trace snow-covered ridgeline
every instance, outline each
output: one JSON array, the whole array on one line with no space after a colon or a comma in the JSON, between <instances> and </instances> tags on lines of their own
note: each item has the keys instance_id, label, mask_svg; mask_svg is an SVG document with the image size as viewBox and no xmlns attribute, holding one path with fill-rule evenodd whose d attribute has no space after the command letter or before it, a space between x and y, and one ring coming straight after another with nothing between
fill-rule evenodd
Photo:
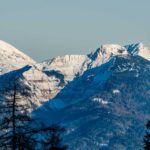
<instances>
[{"instance_id":1,"label":"snow-covered ridgeline","mask_svg":"<svg viewBox=\"0 0 150 150\"><path fill-rule=\"evenodd\" d=\"M25 80L27 81L33 91L36 91L40 100L43 101L53 98L57 93L66 86L68 82L72 81L75 77L84 74L84 72L91 69L102 65L109 61L113 56L121 56L125 57L129 55L138 55L148 60L150 60L150 50L141 43L133 44L125 46L121 46L117 44L106 44L101 46L95 51L94 51L87 55L71 55L59 56L55 58L51 59L49 59L41 63L37 63L28 56L14 47L7 43L3 41L0 41L0 74L3 74L8 72L14 70L21 68L26 65L28 65L32 66L32 68L24 73Z\"/></svg>"},{"instance_id":2,"label":"snow-covered ridgeline","mask_svg":"<svg viewBox=\"0 0 150 150\"><path fill-rule=\"evenodd\" d=\"M87 70L101 65L109 61L112 56L124 56L126 57L128 55L138 55L148 60L150 60L150 50L141 43L136 43L138 44L133 44L125 46L121 46L117 44L108 44L102 45L95 51L87 55L71 55L59 56L55 58L47 60L40 64L45 70L56 70L61 72L65 77L66 81L70 81L71 80L78 74L82 74Z\"/></svg>"},{"instance_id":3,"label":"snow-covered ridgeline","mask_svg":"<svg viewBox=\"0 0 150 150\"><path fill-rule=\"evenodd\" d=\"M79 73L82 68L84 62L86 61L87 57L86 55L66 55L64 56L59 56L55 58L48 60L44 61L42 64L42 65L45 71L46 70L56 70L63 74L65 78L66 81L68 81L72 80L75 76L76 75Z\"/></svg>"},{"instance_id":4,"label":"snow-covered ridgeline","mask_svg":"<svg viewBox=\"0 0 150 150\"><path fill-rule=\"evenodd\" d=\"M4 70L5 73L7 69L9 71L13 70L18 69L25 66L26 65L34 65L36 62L28 56L11 45L5 42L0 40L0 67L2 68L6 68L2 70Z\"/></svg>"}]
</instances>

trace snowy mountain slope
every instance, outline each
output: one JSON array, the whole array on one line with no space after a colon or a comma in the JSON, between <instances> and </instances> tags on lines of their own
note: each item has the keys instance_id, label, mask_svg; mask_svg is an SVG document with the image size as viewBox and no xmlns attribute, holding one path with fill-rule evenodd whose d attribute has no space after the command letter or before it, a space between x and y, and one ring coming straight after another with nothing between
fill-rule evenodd
<instances>
[{"instance_id":1,"label":"snowy mountain slope","mask_svg":"<svg viewBox=\"0 0 150 150\"><path fill-rule=\"evenodd\" d=\"M111 74L112 73L108 70L110 69L114 61L114 59L111 59L110 61L102 65L102 66L90 69L84 72L84 74L80 76L78 76L73 80L61 90L61 92L57 94L57 95L53 100L48 102L50 104L46 105L49 106L49 109L61 109L68 106L76 103L85 98L90 96L91 95L97 90L97 86L100 85L102 86L107 80ZM85 87L88 83L89 89L88 88L85 92ZM69 94L74 96L70 99L70 96L69 98L68 93L71 93ZM93 86L90 85L91 81L92 81ZM101 76L99 75L101 72ZM63 100L62 98L63 96Z\"/></svg>"},{"instance_id":2,"label":"snowy mountain slope","mask_svg":"<svg viewBox=\"0 0 150 150\"><path fill-rule=\"evenodd\" d=\"M129 55L137 55L142 57L148 60L150 60L150 51L144 44L140 43L136 44L133 44L125 46L121 46L116 44L108 44L102 45L95 51L94 51L87 55L69 55L58 57L51 59L47 60L40 64L40 65L42 69L43 70L47 72L52 70L60 72L64 77L66 81L66 82L70 81L76 77L76 76L81 75L87 70L101 65L107 62L114 56L119 56L126 57Z\"/></svg>"},{"instance_id":3,"label":"snowy mountain slope","mask_svg":"<svg viewBox=\"0 0 150 150\"><path fill-rule=\"evenodd\" d=\"M60 91L62 87L58 84L60 84L60 82L56 77L52 76L54 75L48 76L40 70L35 66L30 66L28 65L24 67L16 70L11 71L2 75L0 75L0 88L2 91L8 88L12 88L13 89L14 80L15 78L20 79L20 82L18 83L20 88L22 84L23 86L24 84L26 88L29 89L30 93L30 96L26 98L28 99L29 97L29 100L33 105L34 108L39 106L44 102L52 98ZM5 95L1 90L0 90L0 94Z\"/></svg>"},{"instance_id":4,"label":"snowy mountain slope","mask_svg":"<svg viewBox=\"0 0 150 150\"><path fill-rule=\"evenodd\" d=\"M150 51L148 47L147 47L142 43L136 43L138 44L133 44L125 46L129 52L130 53L133 55L138 55L150 61Z\"/></svg>"},{"instance_id":5,"label":"snowy mountain slope","mask_svg":"<svg viewBox=\"0 0 150 150\"><path fill-rule=\"evenodd\" d=\"M105 45L101 45L101 47L99 48L94 52L88 55L92 61L91 62L90 67L91 65L91 68L95 67L107 62L110 58L110 57L118 55L124 56L128 55L128 52L126 48L116 44L107 44Z\"/></svg>"},{"instance_id":6,"label":"snowy mountain slope","mask_svg":"<svg viewBox=\"0 0 150 150\"><path fill-rule=\"evenodd\" d=\"M42 102L46 101L54 97L63 87L61 86L61 82L58 77L56 77L53 75L52 74L48 76L47 74L43 72L36 66L32 66L32 68L28 71L24 73L23 74L23 75L30 86L31 86L32 90L33 91L37 94L38 93L40 93L38 97L37 98Z\"/></svg>"},{"instance_id":7,"label":"snowy mountain slope","mask_svg":"<svg viewBox=\"0 0 150 150\"><path fill-rule=\"evenodd\" d=\"M64 75L65 80L68 81L72 80L75 76L76 75L79 73L82 68L83 64L87 58L87 56L85 55L64 55L66 56L63 56L59 57L61 56L48 60L47 60L42 63L43 69L45 71L52 70L56 70L60 72L60 73Z\"/></svg>"},{"instance_id":8,"label":"snowy mountain slope","mask_svg":"<svg viewBox=\"0 0 150 150\"><path fill-rule=\"evenodd\" d=\"M16 70L16 74L15 74L17 77L17 73L20 74L19 70L23 67L27 65L31 66L30 69L25 72L22 72L22 74L24 77L25 78L21 81L23 82L27 82L27 83L30 87L33 94L34 96L35 94L38 101L34 102L39 106L42 102L51 98L56 95L59 90L60 88L61 90L61 86L59 86L60 82L57 78L52 75L50 76L48 76L40 69L39 64L38 64L28 56L21 52L11 45L3 41L0 41L0 75L3 75L7 73L13 78L14 75L14 73L12 77L12 71ZM7 85L7 79L3 78L5 84ZM8 81L11 82L11 80Z\"/></svg>"},{"instance_id":9,"label":"snowy mountain slope","mask_svg":"<svg viewBox=\"0 0 150 150\"><path fill-rule=\"evenodd\" d=\"M149 59L149 50L142 44L134 44L126 46L122 46L115 44L109 44L103 45L95 51L87 55L69 55L58 57L48 60L47 60L42 63L37 63L29 57L15 48L9 44L3 41L0 41L0 74L3 74L13 70L19 69L26 65L30 65L31 67L29 70L24 73L23 74L26 81L30 85L31 89L36 91L36 93L41 93L36 97L40 100L38 101L43 101L43 102L56 96L59 92L62 89L70 82L75 78L81 76L85 72L93 68L98 67L106 63L115 56L120 55L118 56L126 57L131 54L132 55L139 55L145 58Z\"/></svg>"},{"instance_id":10,"label":"snowy mountain slope","mask_svg":"<svg viewBox=\"0 0 150 150\"><path fill-rule=\"evenodd\" d=\"M95 51L94 51L87 55L68 55L54 58L54 59L47 60L41 63L37 63L27 56L10 45L2 41L0 43L0 89L11 85L12 79L16 76L20 78L20 87L24 86L30 90L30 96L28 98L34 110L36 107L35 115L42 118L40 119L47 123L56 122L60 122L65 125L69 129L65 139L66 143L70 143L71 149L74 150L78 149L81 150L96 150L100 148L107 149L110 147L115 150L126 149L140 149L141 145L139 140L142 138L143 134L144 123L147 118L150 118L150 114L149 109L150 105L149 101L150 97L149 93L150 85L150 61L150 50L140 43L123 46L115 44L109 44L103 45ZM5 98L5 93L0 93L1 97ZM139 126L135 129L134 127L135 123ZM132 138L135 142L131 143L130 138ZM138 143L137 146L133 143ZM134 137L140 137L138 139Z\"/></svg>"},{"instance_id":11,"label":"snowy mountain slope","mask_svg":"<svg viewBox=\"0 0 150 150\"><path fill-rule=\"evenodd\" d=\"M31 58L20 51L16 49L16 48L9 44L5 42L0 40L0 74L2 74L9 71L21 68L22 67L23 67L28 64L28 65L32 65L35 64L35 61L31 59Z\"/></svg>"},{"instance_id":12,"label":"snowy mountain slope","mask_svg":"<svg viewBox=\"0 0 150 150\"><path fill-rule=\"evenodd\" d=\"M143 145L143 141L144 127L146 120L150 118L150 96L149 92L150 86L150 62L138 56L131 56L125 57L119 56L115 56L109 62L99 67L92 68L79 77L77 77L71 82L52 100L46 103L33 113L42 119L42 121L48 123L46 124L59 122L66 126L68 130L64 140L69 145L69 149L74 150L78 149L83 150L112 149L110 150L132 149L141 150Z\"/></svg>"}]
</instances>

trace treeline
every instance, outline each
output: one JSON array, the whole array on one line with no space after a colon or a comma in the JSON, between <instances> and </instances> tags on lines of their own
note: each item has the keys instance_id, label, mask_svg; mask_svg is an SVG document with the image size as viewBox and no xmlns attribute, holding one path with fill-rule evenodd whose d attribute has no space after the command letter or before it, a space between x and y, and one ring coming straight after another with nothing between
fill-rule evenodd
<instances>
[{"instance_id":1,"label":"treeline","mask_svg":"<svg viewBox=\"0 0 150 150\"><path fill-rule=\"evenodd\" d=\"M6 87L2 89L0 89L0 121L0 150L66 150L67 146L63 145L62 142L62 136L65 131L66 130L62 127L58 125L54 125L48 126L41 124L40 124L38 120L33 118L29 112L31 111L31 104L26 97L30 96L30 92L28 88L25 86L21 86L20 88L19 80L15 79L11 84L9 87Z\"/></svg>"},{"instance_id":2,"label":"treeline","mask_svg":"<svg viewBox=\"0 0 150 150\"><path fill-rule=\"evenodd\" d=\"M144 149L146 150L150 150L150 121L148 121L146 125L146 133L144 139Z\"/></svg>"},{"instance_id":3,"label":"treeline","mask_svg":"<svg viewBox=\"0 0 150 150\"><path fill-rule=\"evenodd\" d=\"M20 81L15 79L10 86L8 86L2 89L0 89L0 150L66 150L69 148L65 145L63 145L62 141L62 137L66 129L58 125L55 125L47 126L43 124L40 124L38 120L33 118L29 112L31 111L31 102L29 102L27 97L29 96L30 98L30 89L23 85L20 86ZM144 149L146 150L150 150L150 121L148 121L146 125L146 133L144 137Z\"/></svg>"}]
</instances>

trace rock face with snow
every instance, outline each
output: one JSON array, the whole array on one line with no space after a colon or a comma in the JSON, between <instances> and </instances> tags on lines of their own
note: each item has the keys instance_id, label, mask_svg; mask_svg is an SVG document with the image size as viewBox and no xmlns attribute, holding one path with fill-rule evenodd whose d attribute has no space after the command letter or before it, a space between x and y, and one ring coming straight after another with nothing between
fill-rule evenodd
<instances>
[{"instance_id":1,"label":"rock face with snow","mask_svg":"<svg viewBox=\"0 0 150 150\"><path fill-rule=\"evenodd\" d=\"M144 45L145 44L140 43L136 43L138 44L133 44L125 46L129 52L130 53L133 55L138 55L150 61L150 50L148 49L149 48Z\"/></svg>"},{"instance_id":2,"label":"rock face with snow","mask_svg":"<svg viewBox=\"0 0 150 150\"><path fill-rule=\"evenodd\" d=\"M91 62L91 66L94 67L98 66L104 63L105 63L113 56L119 55L124 56L128 55L128 52L126 48L116 44L105 44L107 45L103 45L99 48L93 53L92 53L88 56L90 57L92 61Z\"/></svg>"},{"instance_id":3,"label":"rock face with snow","mask_svg":"<svg viewBox=\"0 0 150 150\"><path fill-rule=\"evenodd\" d=\"M97 67L103 64L108 62L112 57L117 56L127 57L129 55L137 55L142 57L148 60L150 60L150 50L145 46L141 43L136 43L138 44L133 44L125 46L121 46L116 44L108 44L102 45L95 51L87 55L69 55L58 57L51 59L47 60L40 64L40 65L42 68L42 70L46 71L46 72L54 70L60 72L58 73L63 74L64 77L66 81L71 81L75 77L84 73L84 71L85 71L92 68Z\"/></svg>"},{"instance_id":4,"label":"rock face with snow","mask_svg":"<svg viewBox=\"0 0 150 150\"><path fill-rule=\"evenodd\" d=\"M146 120L150 118L150 93L150 50L141 43L122 46L115 44L108 44L104 45L87 55L68 55L46 60L41 63L37 63L33 60L12 46L0 40L0 89L11 85L11 79L17 76L20 80L20 88L23 86L27 87L30 91L30 95L29 99L31 104L37 110L32 112L39 117L47 124L60 122L67 127L68 131L64 138L64 142L69 143L69 149L74 150L85 150L110 149L114 150L127 149L133 149L140 150L142 146L142 140L144 132L144 124ZM3 93L2 98L6 97Z\"/></svg>"},{"instance_id":5,"label":"rock face with snow","mask_svg":"<svg viewBox=\"0 0 150 150\"><path fill-rule=\"evenodd\" d=\"M53 59L44 61L42 64L44 72L45 71L57 70L60 73L64 75L65 82L66 81L71 81L81 70L83 65L87 58L87 56L85 55L64 55L66 56L58 57L57 57Z\"/></svg>"},{"instance_id":6,"label":"rock face with snow","mask_svg":"<svg viewBox=\"0 0 150 150\"><path fill-rule=\"evenodd\" d=\"M39 106L43 102L55 96L60 89L59 82L57 78L53 76L48 76L42 71L37 63L32 59L31 58L11 45L3 41L0 41L0 79L1 81L0 88L4 87L4 84L10 84L11 80L10 78L14 79L14 76L20 75L20 69L28 65L30 66L30 69L26 70L25 70L21 72L24 78L22 81L22 82L26 83L26 84L31 90L32 95L34 96L29 99L35 99L33 100L35 104L35 105ZM8 81L8 76L10 77Z\"/></svg>"},{"instance_id":7,"label":"rock face with snow","mask_svg":"<svg viewBox=\"0 0 150 150\"><path fill-rule=\"evenodd\" d=\"M32 90L32 92L34 92L36 96L36 99L39 100L38 106L42 103L54 97L64 86L64 83L62 86L62 83L59 78L59 77L56 76L52 74L48 75L43 71L39 69L38 65L34 66L32 66L32 68L26 72L23 73L23 75L25 78L25 79Z\"/></svg>"}]
</instances>

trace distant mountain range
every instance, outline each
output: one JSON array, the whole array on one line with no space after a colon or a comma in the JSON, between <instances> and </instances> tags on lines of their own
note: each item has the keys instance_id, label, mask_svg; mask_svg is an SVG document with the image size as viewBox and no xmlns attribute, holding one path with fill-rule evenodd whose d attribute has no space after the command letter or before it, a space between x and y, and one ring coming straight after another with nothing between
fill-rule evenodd
<instances>
[{"instance_id":1,"label":"distant mountain range","mask_svg":"<svg viewBox=\"0 0 150 150\"><path fill-rule=\"evenodd\" d=\"M31 92L30 97L27 97L31 103L33 114L41 119L41 121L47 124L56 123L60 123L68 129L63 141L68 144L70 150L99 150L103 149L110 150L141 150L143 145L144 125L147 120L150 119L150 51L144 44L140 43L123 46L115 44L108 44L100 46L97 50L85 55L69 55L61 56L38 63L23 53L4 41L0 41L0 89L10 87L12 78L16 77L20 78L21 82L29 88Z\"/></svg>"}]
</instances>

